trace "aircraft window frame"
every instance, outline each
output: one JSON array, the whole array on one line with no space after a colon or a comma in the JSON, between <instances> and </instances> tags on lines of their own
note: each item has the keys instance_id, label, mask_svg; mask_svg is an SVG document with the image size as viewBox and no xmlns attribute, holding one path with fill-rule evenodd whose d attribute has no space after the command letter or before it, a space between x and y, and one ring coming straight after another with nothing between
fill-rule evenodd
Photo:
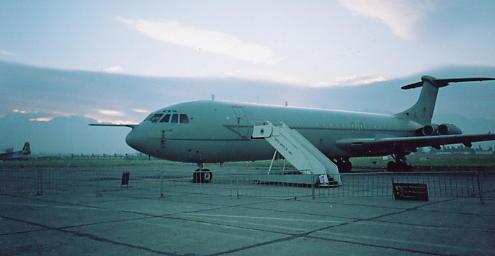
<instances>
[{"instance_id":1,"label":"aircraft window frame","mask_svg":"<svg viewBox=\"0 0 495 256\"><path fill-rule=\"evenodd\" d=\"M179 119L179 115L178 113L174 113L173 115L172 113L172 116L170 120L170 123L173 123L178 124Z\"/></svg>"},{"instance_id":2,"label":"aircraft window frame","mask_svg":"<svg viewBox=\"0 0 495 256\"><path fill-rule=\"evenodd\" d=\"M170 122L171 114L167 113L165 114L164 115L160 121L160 123L168 123Z\"/></svg>"},{"instance_id":3,"label":"aircraft window frame","mask_svg":"<svg viewBox=\"0 0 495 256\"><path fill-rule=\"evenodd\" d=\"M153 115L153 113L149 114L144 120L145 121L149 121Z\"/></svg>"},{"instance_id":4,"label":"aircraft window frame","mask_svg":"<svg viewBox=\"0 0 495 256\"><path fill-rule=\"evenodd\" d=\"M157 122L163 117L163 113L155 113L150 119L149 121L153 122L151 123L155 123Z\"/></svg>"},{"instance_id":5,"label":"aircraft window frame","mask_svg":"<svg viewBox=\"0 0 495 256\"><path fill-rule=\"evenodd\" d=\"M189 123L189 118L187 114L179 114L179 123ZM184 120L183 118L184 116Z\"/></svg>"}]
</instances>

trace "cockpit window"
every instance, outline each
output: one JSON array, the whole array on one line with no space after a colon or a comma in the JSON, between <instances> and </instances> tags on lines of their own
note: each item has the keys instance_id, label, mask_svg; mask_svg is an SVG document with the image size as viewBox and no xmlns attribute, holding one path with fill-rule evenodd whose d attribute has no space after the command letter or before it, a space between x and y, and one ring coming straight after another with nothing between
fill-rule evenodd
<instances>
[{"instance_id":1,"label":"cockpit window","mask_svg":"<svg viewBox=\"0 0 495 256\"><path fill-rule=\"evenodd\" d=\"M188 123L189 121L189 119L187 115L185 114L180 114L180 118L178 119L180 119L180 123Z\"/></svg>"},{"instance_id":2,"label":"cockpit window","mask_svg":"<svg viewBox=\"0 0 495 256\"><path fill-rule=\"evenodd\" d=\"M173 114L170 122L173 123L178 123L178 114Z\"/></svg>"},{"instance_id":3,"label":"cockpit window","mask_svg":"<svg viewBox=\"0 0 495 256\"><path fill-rule=\"evenodd\" d=\"M151 117L152 119L153 114L149 114L144 120L145 121L150 121Z\"/></svg>"},{"instance_id":4,"label":"cockpit window","mask_svg":"<svg viewBox=\"0 0 495 256\"><path fill-rule=\"evenodd\" d=\"M162 114L153 114L153 115L149 120L154 123L160 120L160 118L164 115Z\"/></svg>"},{"instance_id":5,"label":"cockpit window","mask_svg":"<svg viewBox=\"0 0 495 256\"><path fill-rule=\"evenodd\" d=\"M159 121L162 122L168 123L171 115L169 114L168 114L164 115L164 117Z\"/></svg>"}]
</instances>

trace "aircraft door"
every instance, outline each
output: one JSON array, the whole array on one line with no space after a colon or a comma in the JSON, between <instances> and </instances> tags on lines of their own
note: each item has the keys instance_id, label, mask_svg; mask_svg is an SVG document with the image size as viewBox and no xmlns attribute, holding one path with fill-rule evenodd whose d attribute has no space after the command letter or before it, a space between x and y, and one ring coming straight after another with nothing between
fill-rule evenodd
<instances>
[{"instance_id":1,"label":"aircraft door","mask_svg":"<svg viewBox=\"0 0 495 256\"><path fill-rule=\"evenodd\" d=\"M245 138L249 138L251 135L251 127L249 123L249 120L244 108L240 106L232 106L233 111L235 119L234 121L235 123L234 129L241 137Z\"/></svg>"}]
</instances>

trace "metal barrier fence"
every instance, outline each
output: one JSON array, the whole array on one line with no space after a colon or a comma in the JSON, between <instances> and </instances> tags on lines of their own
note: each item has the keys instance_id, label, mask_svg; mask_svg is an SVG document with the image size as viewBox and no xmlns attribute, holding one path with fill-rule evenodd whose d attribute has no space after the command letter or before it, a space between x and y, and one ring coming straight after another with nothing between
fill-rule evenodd
<instances>
[{"instance_id":1,"label":"metal barrier fence","mask_svg":"<svg viewBox=\"0 0 495 256\"><path fill-rule=\"evenodd\" d=\"M241 171L234 173L215 173L212 181L208 183L191 183L192 175L173 175L164 168L156 167L133 171L128 167L88 168L44 168L22 169L0 169L0 194L31 195L41 195L76 193L91 196L104 196L108 194L131 197L152 197L187 194L196 194L206 196L228 196L233 198L246 197L289 198L312 197L393 197L392 182L426 184L430 198L468 198L495 199L495 172L484 172L480 171L470 172L425 172L391 173L383 172L342 174L343 185L338 187L320 187L313 185L318 177L311 175L297 175L299 182L290 183L278 181L280 177L285 175L260 173L257 169L247 168L245 173ZM130 171L129 185L125 186L121 185L122 172ZM275 182L265 182L273 176Z\"/></svg>"}]
</instances>

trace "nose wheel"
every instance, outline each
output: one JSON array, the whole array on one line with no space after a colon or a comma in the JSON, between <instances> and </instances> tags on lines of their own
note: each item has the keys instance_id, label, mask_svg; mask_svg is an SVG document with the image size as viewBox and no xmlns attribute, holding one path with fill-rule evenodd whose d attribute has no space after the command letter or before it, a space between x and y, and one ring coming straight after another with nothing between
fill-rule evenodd
<instances>
[{"instance_id":1,"label":"nose wheel","mask_svg":"<svg viewBox=\"0 0 495 256\"><path fill-rule=\"evenodd\" d=\"M212 172L208 169L196 169L193 173L193 177L192 182L195 183L208 183L211 181L213 176Z\"/></svg>"}]
</instances>

